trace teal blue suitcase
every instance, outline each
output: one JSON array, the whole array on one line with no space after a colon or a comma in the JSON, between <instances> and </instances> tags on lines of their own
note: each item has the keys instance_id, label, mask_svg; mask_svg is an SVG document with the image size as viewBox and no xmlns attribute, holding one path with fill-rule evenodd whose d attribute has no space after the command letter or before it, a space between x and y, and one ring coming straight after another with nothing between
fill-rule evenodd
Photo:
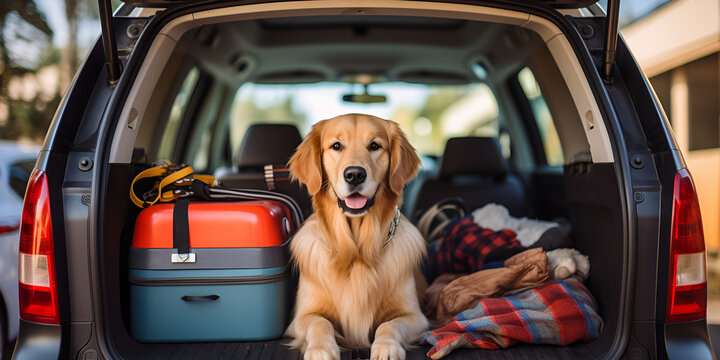
<instances>
[{"instance_id":1,"label":"teal blue suitcase","mask_svg":"<svg viewBox=\"0 0 720 360\"><path fill-rule=\"evenodd\" d=\"M287 324L294 290L290 290L289 269L289 245L293 228L288 219L289 211L279 202L266 201L210 203L180 201L176 204L147 207L138 217L129 256L130 310L130 328L132 336L139 342L200 342L268 340L282 337ZM207 228L223 227L234 231L221 231L224 240L209 234ZM172 226L167 231L157 231L160 226ZM237 247L217 247L218 243Z\"/></svg>"},{"instance_id":2,"label":"teal blue suitcase","mask_svg":"<svg viewBox=\"0 0 720 360\"><path fill-rule=\"evenodd\" d=\"M264 340L282 337L289 315L288 268L284 266L250 269L157 270L130 269L131 328L134 338L141 342L191 342L214 341L241 341ZM231 253L237 249L222 249ZM197 254L200 259L206 254Z\"/></svg>"}]
</instances>

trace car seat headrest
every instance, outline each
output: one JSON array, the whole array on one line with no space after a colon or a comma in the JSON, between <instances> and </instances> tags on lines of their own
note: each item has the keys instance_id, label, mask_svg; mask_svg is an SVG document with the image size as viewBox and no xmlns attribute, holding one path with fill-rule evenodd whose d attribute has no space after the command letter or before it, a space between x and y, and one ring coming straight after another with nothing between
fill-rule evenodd
<instances>
[{"instance_id":1,"label":"car seat headrest","mask_svg":"<svg viewBox=\"0 0 720 360\"><path fill-rule=\"evenodd\" d=\"M508 162L502 154L500 144L496 138L484 137L460 137L458 138L452 138L447 141L442 160L440 171L440 177L451 177L457 175L479 175L502 176L507 175L509 168Z\"/></svg>"},{"instance_id":2,"label":"car seat headrest","mask_svg":"<svg viewBox=\"0 0 720 360\"><path fill-rule=\"evenodd\" d=\"M302 138L298 130L294 125L286 124L252 124L247 130L240 146L236 159L236 163L239 170L251 168L258 168L270 164L283 165L287 163L289 159L295 151L298 145L302 142Z\"/></svg>"}]
</instances>

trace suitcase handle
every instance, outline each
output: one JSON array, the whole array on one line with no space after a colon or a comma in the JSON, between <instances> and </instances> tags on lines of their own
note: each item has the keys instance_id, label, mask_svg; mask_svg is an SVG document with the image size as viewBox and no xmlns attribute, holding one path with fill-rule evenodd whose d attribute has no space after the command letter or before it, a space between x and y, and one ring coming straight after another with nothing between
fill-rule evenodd
<instances>
[{"instance_id":1,"label":"suitcase handle","mask_svg":"<svg viewBox=\"0 0 720 360\"><path fill-rule=\"evenodd\" d=\"M217 300L221 296L216 295L196 296L190 296L186 295L181 297L182 300L187 302L196 301L208 300L213 301Z\"/></svg>"}]
</instances>

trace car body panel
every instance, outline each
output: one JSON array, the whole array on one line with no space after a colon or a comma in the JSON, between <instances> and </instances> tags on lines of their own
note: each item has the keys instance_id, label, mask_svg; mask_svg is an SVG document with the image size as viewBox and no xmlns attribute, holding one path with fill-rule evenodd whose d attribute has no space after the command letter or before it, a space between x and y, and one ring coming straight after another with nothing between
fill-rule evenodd
<instances>
[{"instance_id":1,"label":"car body panel","mask_svg":"<svg viewBox=\"0 0 720 360\"><path fill-rule=\"evenodd\" d=\"M10 186L9 166L21 162L35 162L39 150L38 146L22 145L4 141L0 141L0 151L3 155L0 159L0 225L8 225L15 230L0 233L0 295L6 308L8 323L7 335L9 339L13 339L17 336L19 324L18 311L18 277L17 256L19 244L19 228L21 217L23 200Z\"/></svg>"}]
</instances>

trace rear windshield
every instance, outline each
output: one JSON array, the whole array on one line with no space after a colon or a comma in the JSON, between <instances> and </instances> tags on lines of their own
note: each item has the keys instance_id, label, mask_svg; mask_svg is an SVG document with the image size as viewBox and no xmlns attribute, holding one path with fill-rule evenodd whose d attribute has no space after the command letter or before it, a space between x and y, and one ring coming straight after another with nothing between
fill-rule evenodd
<instances>
[{"instance_id":1,"label":"rear windshield","mask_svg":"<svg viewBox=\"0 0 720 360\"><path fill-rule=\"evenodd\" d=\"M363 86L336 82L321 82L312 84L262 84L248 83L242 86L236 94L230 116L231 144L234 154L239 147L246 129L251 123L262 122L289 123L297 126L304 136L315 122L348 113L365 113L398 122L406 133L410 141L423 155L441 155L447 138L472 135L485 136L498 136L498 105L491 89L484 83L453 85L431 85L397 82L368 85L368 94L386 97L384 102L364 103L343 101L343 95L364 93Z\"/></svg>"}]
</instances>

